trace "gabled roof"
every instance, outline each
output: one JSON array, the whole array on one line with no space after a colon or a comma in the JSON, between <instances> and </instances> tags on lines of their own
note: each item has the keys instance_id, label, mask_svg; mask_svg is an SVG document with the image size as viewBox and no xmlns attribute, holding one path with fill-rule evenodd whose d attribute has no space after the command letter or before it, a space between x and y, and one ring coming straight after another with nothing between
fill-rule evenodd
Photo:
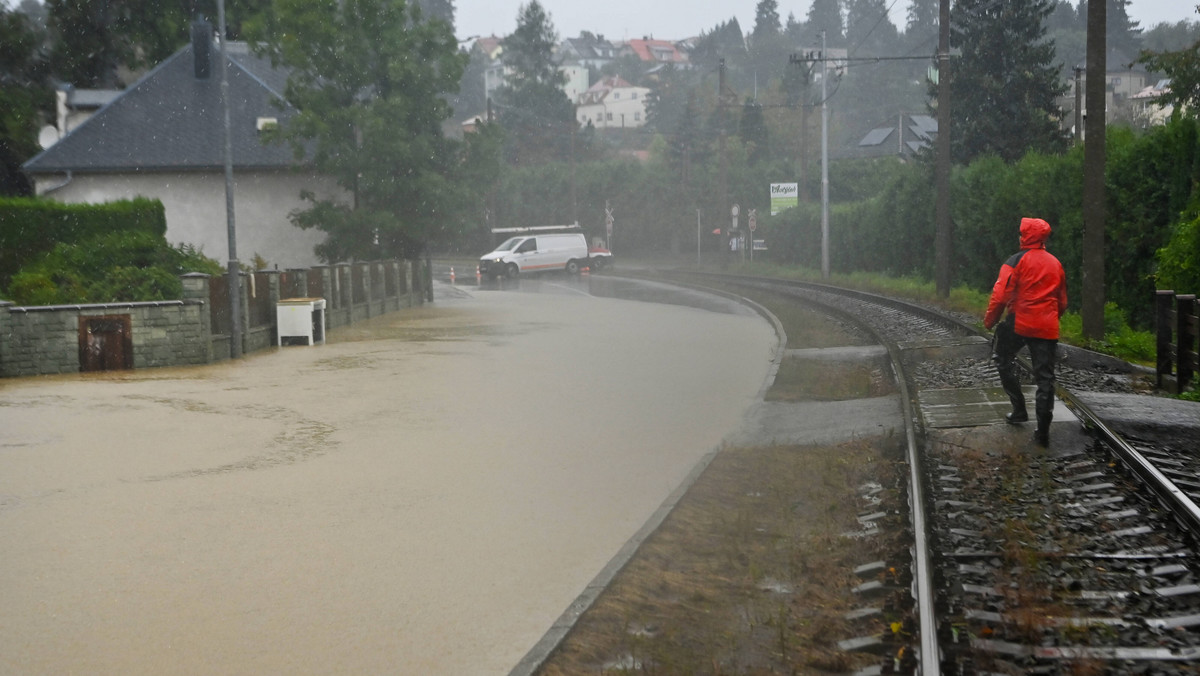
<instances>
[{"instance_id":1,"label":"gabled roof","mask_svg":"<svg viewBox=\"0 0 1200 676\"><path fill-rule=\"evenodd\" d=\"M196 78L191 44L175 53L65 137L23 165L28 174L72 172L95 173L176 170L211 170L223 168L224 119L220 93L219 49L215 44L211 48L212 65L208 79ZM293 106L280 106L287 73L271 67L270 62L252 55L244 43L227 43L233 164L237 168L281 168L295 165L291 149L286 144L263 144L257 122L259 118L276 118L282 121L295 113Z\"/></svg>"},{"instance_id":2,"label":"gabled roof","mask_svg":"<svg viewBox=\"0 0 1200 676\"><path fill-rule=\"evenodd\" d=\"M580 105L588 105L597 103L606 99L613 90L620 89L630 89L635 87L619 76L604 76L585 91L579 98Z\"/></svg>"},{"instance_id":3,"label":"gabled roof","mask_svg":"<svg viewBox=\"0 0 1200 676\"><path fill-rule=\"evenodd\" d=\"M560 46L563 52L568 52L572 57L584 60L602 60L609 61L617 56L618 48L601 36L590 38L582 37L565 39Z\"/></svg>"},{"instance_id":4,"label":"gabled roof","mask_svg":"<svg viewBox=\"0 0 1200 676\"><path fill-rule=\"evenodd\" d=\"M478 38L473 45L471 49L477 49L489 59L494 59L498 57L503 48L503 40L493 35L491 36Z\"/></svg>"},{"instance_id":5,"label":"gabled roof","mask_svg":"<svg viewBox=\"0 0 1200 676\"><path fill-rule=\"evenodd\" d=\"M679 49L675 43L666 40L643 39L627 41L627 46L641 61L652 62L686 63L688 60L686 55Z\"/></svg>"}]
</instances>

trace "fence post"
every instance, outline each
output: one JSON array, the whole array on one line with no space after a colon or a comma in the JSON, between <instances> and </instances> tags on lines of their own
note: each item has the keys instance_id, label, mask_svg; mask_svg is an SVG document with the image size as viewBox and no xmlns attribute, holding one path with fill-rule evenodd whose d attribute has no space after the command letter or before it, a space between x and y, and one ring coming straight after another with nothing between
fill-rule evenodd
<instances>
[{"instance_id":1,"label":"fence post","mask_svg":"<svg viewBox=\"0 0 1200 676\"><path fill-rule=\"evenodd\" d=\"M1173 311L1174 295L1174 290L1157 290L1155 297L1156 355L1156 389L1165 389L1164 382L1172 373L1173 369L1172 341L1173 329L1171 316Z\"/></svg>"},{"instance_id":2,"label":"fence post","mask_svg":"<svg viewBox=\"0 0 1200 676\"><path fill-rule=\"evenodd\" d=\"M300 298L309 296L308 289L307 269L301 268L289 268L287 271L287 277L288 281L287 288L283 290L283 298Z\"/></svg>"},{"instance_id":3,"label":"fence post","mask_svg":"<svg viewBox=\"0 0 1200 676\"><path fill-rule=\"evenodd\" d=\"M1195 306L1196 296L1192 294L1181 294L1176 296L1176 348L1175 352L1177 379L1177 393L1185 392L1192 380L1197 366L1197 332L1195 326Z\"/></svg>"},{"instance_id":4,"label":"fence post","mask_svg":"<svg viewBox=\"0 0 1200 676\"><path fill-rule=\"evenodd\" d=\"M363 293L366 309L366 317L369 318L373 315L372 309L373 301L373 283L372 276L374 265L369 262L360 263L361 272L360 277L363 288Z\"/></svg>"}]
</instances>

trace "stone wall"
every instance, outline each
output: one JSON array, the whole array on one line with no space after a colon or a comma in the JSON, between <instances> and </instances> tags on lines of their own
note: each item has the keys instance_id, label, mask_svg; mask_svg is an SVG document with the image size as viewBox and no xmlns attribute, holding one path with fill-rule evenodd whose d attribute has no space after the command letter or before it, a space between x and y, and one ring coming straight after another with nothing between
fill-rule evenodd
<instances>
[{"instance_id":1,"label":"stone wall","mask_svg":"<svg viewBox=\"0 0 1200 676\"><path fill-rule=\"evenodd\" d=\"M21 307L0 300L0 377L8 377L78 372L82 371L81 324L88 318L127 318L130 325L133 369L203 364L230 358L230 335L212 334L212 308L208 275L193 273L181 277L184 289L181 300L154 302ZM285 297L313 297L325 289L327 330L422 303L421 272L411 262L389 261L295 270ZM249 311L250 285L242 277L242 344L244 353L273 348L278 340L272 311L269 323L251 326ZM267 285L255 284L254 294L268 294L272 309L281 298L280 272L266 273Z\"/></svg>"}]
</instances>

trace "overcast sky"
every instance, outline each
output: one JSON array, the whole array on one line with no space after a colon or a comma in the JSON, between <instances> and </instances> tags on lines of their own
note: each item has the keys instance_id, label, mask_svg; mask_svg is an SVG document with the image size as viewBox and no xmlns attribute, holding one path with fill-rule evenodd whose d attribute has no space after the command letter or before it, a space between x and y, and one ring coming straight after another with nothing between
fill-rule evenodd
<instances>
[{"instance_id":1,"label":"overcast sky","mask_svg":"<svg viewBox=\"0 0 1200 676\"><path fill-rule=\"evenodd\" d=\"M611 40L622 40L646 37L675 40L700 34L735 16L745 33L753 29L757 0L539 0L547 11L560 38L575 37L585 30L600 34ZM455 0L457 33L462 38L478 35L506 35L515 28L519 7L529 0ZM1194 9L1199 0L1132 0L1129 9L1132 18L1146 28L1162 22L1174 23L1184 19L1200 20ZM785 22L790 13L804 20L812 0L780 0L778 4L781 20ZM892 21L901 29L904 24L909 0L894 0L891 11Z\"/></svg>"}]
</instances>

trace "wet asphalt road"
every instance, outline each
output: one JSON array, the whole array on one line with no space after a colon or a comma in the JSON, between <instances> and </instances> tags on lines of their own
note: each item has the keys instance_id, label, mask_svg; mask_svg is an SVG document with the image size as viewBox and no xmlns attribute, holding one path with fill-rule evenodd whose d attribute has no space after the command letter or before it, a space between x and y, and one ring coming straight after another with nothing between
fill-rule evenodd
<instances>
[{"instance_id":1,"label":"wet asphalt road","mask_svg":"<svg viewBox=\"0 0 1200 676\"><path fill-rule=\"evenodd\" d=\"M573 279L559 275L478 289L440 287L436 303L332 331L329 345L268 350L235 363L195 368L0 380L0 673L207 674L273 673L506 674L707 453L741 425L763 384L777 344L768 322L726 301L598 276Z\"/></svg>"}]
</instances>

